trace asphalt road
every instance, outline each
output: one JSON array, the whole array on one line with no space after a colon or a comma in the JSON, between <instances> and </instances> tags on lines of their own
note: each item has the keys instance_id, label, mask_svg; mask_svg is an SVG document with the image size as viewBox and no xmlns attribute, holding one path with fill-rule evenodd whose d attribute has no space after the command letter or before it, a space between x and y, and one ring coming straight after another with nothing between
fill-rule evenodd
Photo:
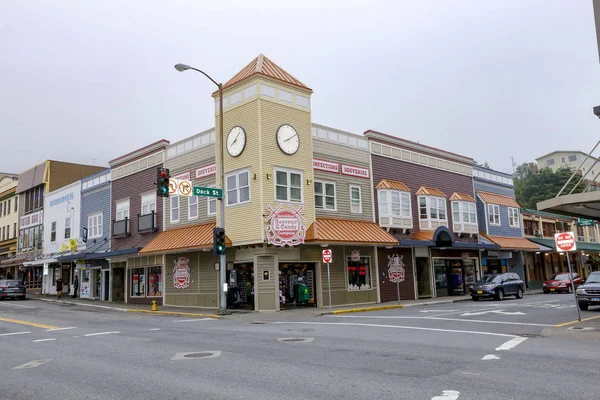
<instances>
[{"instance_id":1,"label":"asphalt road","mask_svg":"<svg viewBox=\"0 0 600 400\"><path fill-rule=\"evenodd\" d=\"M519 300L464 302L366 313L291 319L268 323L132 314L34 301L4 301L0 306L0 398L13 399L256 399L437 399L539 399L558 398L599 399L600 389L597 383L599 369L600 333L580 332L567 328L586 324L556 326L576 320L577 315L571 295L535 295ZM600 317L600 308L581 313L583 318ZM201 357L186 358L179 353L195 353Z\"/></svg>"}]
</instances>

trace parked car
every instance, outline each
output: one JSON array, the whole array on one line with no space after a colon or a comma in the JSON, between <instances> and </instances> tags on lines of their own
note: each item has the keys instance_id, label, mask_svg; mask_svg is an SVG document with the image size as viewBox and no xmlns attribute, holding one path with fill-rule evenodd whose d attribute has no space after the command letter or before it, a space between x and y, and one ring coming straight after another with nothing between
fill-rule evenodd
<instances>
[{"instance_id":1,"label":"parked car","mask_svg":"<svg viewBox=\"0 0 600 400\"><path fill-rule=\"evenodd\" d=\"M590 306L600 305L600 272L592 272L588 277L582 285L580 285L576 291L576 296L580 309L585 311Z\"/></svg>"},{"instance_id":2,"label":"parked car","mask_svg":"<svg viewBox=\"0 0 600 400\"><path fill-rule=\"evenodd\" d=\"M26 298L26 288L21 280L0 280L0 300L11 298L19 298L25 300Z\"/></svg>"},{"instance_id":3,"label":"parked car","mask_svg":"<svg viewBox=\"0 0 600 400\"><path fill-rule=\"evenodd\" d=\"M569 278L569 273L562 272L554 275L548 280L543 282L543 293L558 292L565 292L572 293L571 281ZM583 283L583 279L576 273L572 273L574 286L576 288Z\"/></svg>"},{"instance_id":4,"label":"parked car","mask_svg":"<svg viewBox=\"0 0 600 400\"><path fill-rule=\"evenodd\" d=\"M474 285L470 287L470 294L473 300L477 301L481 298L488 298L492 297L498 300L503 300L504 297L508 295L513 295L518 299L523 298L525 287L524 281L515 273L500 273L485 276Z\"/></svg>"}]
</instances>

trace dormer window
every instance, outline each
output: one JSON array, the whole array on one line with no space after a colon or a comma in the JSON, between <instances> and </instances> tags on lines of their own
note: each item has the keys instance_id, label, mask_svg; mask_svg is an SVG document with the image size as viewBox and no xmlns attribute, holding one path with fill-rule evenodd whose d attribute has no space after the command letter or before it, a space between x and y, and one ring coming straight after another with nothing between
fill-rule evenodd
<instances>
[{"instance_id":1,"label":"dormer window","mask_svg":"<svg viewBox=\"0 0 600 400\"><path fill-rule=\"evenodd\" d=\"M413 229L412 209L410 189L400 182L383 179L376 187L378 199L379 225L383 227L389 227L405 229Z\"/></svg>"},{"instance_id":2,"label":"dormer window","mask_svg":"<svg viewBox=\"0 0 600 400\"><path fill-rule=\"evenodd\" d=\"M417 191L419 210L419 225L421 230L434 230L441 226L448 226L448 220L446 202L447 199L443 193L437 189L423 186Z\"/></svg>"}]
</instances>

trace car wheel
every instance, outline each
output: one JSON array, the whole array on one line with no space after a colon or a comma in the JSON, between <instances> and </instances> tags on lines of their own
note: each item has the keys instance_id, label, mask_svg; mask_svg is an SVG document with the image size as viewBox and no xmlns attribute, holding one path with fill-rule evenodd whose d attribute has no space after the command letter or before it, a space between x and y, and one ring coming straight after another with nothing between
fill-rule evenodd
<instances>
[{"instance_id":1,"label":"car wheel","mask_svg":"<svg viewBox=\"0 0 600 400\"><path fill-rule=\"evenodd\" d=\"M476 296L472 296L472 300L475 301L479 301L480 299L480 298Z\"/></svg>"},{"instance_id":2,"label":"car wheel","mask_svg":"<svg viewBox=\"0 0 600 400\"><path fill-rule=\"evenodd\" d=\"M578 302L580 310L587 311L588 309L588 305L589 307L588 303L586 303Z\"/></svg>"},{"instance_id":3,"label":"car wheel","mask_svg":"<svg viewBox=\"0 0 600 400\"><path fill-rule=\"evenodd\" d=\"M518 299L522 299L523 297L523 290L520 288L519 288L515 296Z\"/></svg>"},{"instance_id":4,"label":"car wheel","mask_svg":"<svg viewBox=\"0 0 600 400\"><path fill-rule=\"evenodd\" d=\"M500 289L496 291L496 297L495 295L496 300L501 301L503 300L504 296L504 291L501 289Z\"/></svg>"}]
</instances>

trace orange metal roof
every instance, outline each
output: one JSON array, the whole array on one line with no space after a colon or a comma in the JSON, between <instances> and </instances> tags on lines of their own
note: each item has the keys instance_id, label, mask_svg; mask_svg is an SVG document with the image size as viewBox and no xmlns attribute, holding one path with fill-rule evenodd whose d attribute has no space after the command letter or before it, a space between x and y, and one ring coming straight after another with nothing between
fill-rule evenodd
<instances>
[{"instance_id":1,"label":"orange metal roof","mask_svg":"<svg viewBox=\"0 0 600 400\"><path fill-rule=\"evenodd\" d=\"M486 203L500 205L510 207L521 208L514 198L507 196L497 194L483 191L477 191L478 196Z\"/></svg>"},{"instance_id":2,"label":"orange metal roof","mask_svg":"<svg viewBox=\"0 0 600 400\"><path fill-rule=\"evenodd\" d=\"M305 242L332 243L351 243L362 244L385 245L397 245L399 241L372 221L356 220L349 220L329 218L317 218L315 222L310 226L306 234Z\"/></svg>"},{"instance_id":3,"label":"orange metal roof","mask_svg":"<svg viewBox=\"0 0 600 400\"><path fill-rule=\"evenodd\" d=\"M525 238L515 238L496 236L489 236L480 231L480 234L492 242L500 245L502 249L511 250L539 250L539 246L531 242Z\"/></svg>"},{"instance_id":4,"label":"orange metal roof","mask_svg":"<svg viewBox=\"0 0 600 400\"><path fill-rule=\"evenodd\" d=\"M312 90L264 55L261 54L246 66L223 85L223 88L228 87L247 79L256 74L260 74L304 89L312 91Z\"/></svg>"},{"instance_id":5,"label":"orange metal roof","mask_svg":"<svg viewBox=\"0 0 600 400\"><path fill-rule=\"evenodd\" d=\"M436 196L437 197L446 197L446 195L438 189L430 187L425 186L421 186L417 192L416 191L416 195Z\"/></svg>"},{"instance_id":6,"label":"orange metal roof","mask_svg":"<svg viewBox=\"0 0 600 400\"><path fill-rule=\"evenodd\" d=\"M376 187L376 189L390 189L410 192L410 190L406 185L401 182L392 180L384 179L382 179Z\"/></svg>"},{"instance_id":7,"label":"orange metal roof","mask_svg":"<svg viewBox=\"0 0 600 400\"><path fill-rule=\"evenodd\" d=\"M474 198L468 194L456 192L454 192L450 199L450 201L461 201L472 202L476 202Z\"/></svg>"},{"instance_id":8,"label":"orange metal roof","mask_svg":"<svg viewBox=\"0 0 600 400\"><path fill-rule=\"evenodd\" d=\"M213 229L217 225L213 222L205 224L165 231L162 232L157 236L138 253L143 254L163 253L176 251L195 250L205 248L212 247L213 243ZM231 247L231 241L226 236L226 245Z\"/></svg>"},{"instance_id":9,"label":"orange metal roof","mask_svg":"<svg viewBox=\"0 0 600 400\"><path fill-rule=\"evenodd\" d=\"M412 234L412 238L415 240L426 241L431 241L433 240L433 236L435 232L434 230L419 230Z\"/></svg>"}]
</instances>

